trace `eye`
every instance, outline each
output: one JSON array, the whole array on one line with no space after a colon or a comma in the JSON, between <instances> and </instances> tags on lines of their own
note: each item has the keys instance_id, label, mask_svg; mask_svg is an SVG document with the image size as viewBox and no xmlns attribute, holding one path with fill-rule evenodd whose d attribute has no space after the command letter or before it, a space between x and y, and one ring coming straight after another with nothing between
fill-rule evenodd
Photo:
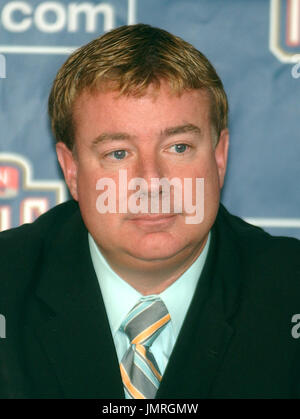
<instances>
[{"instance_id":1,"label":"eye","mask_svg":"<svg viewBox=\"0 0 300 419\"><path fill-rule=\"evenodd\" d=\"M181 152L181 154L187 151L189 147L187 144L175 144L171 146L171 149L175 150L176 154L180 154Z\"/></svg>"},{"instance_id":2,"label":"eye","mask_svg":"<svg viewBox=\"0 0 300 419\"><path fill-rule=\"evenodd\" d=\"M125 158L126 157L126 153L128 153L124 150L115 150L115 151L108 153L106 156L114 159L121 160Z\"/></svg>"}]
</instances>

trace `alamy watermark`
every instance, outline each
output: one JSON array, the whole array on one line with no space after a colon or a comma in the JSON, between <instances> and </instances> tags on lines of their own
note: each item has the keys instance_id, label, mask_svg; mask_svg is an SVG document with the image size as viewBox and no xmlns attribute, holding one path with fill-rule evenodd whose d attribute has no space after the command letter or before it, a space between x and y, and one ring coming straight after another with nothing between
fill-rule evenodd
<instances>
[{"instance_id":1,"label":"alamy watermark","mask_svg":"<svg viewBox=\"0 0 300 419\"><path fill-rule=\"evenodd\" d=\"M127 170L119 170L118 187L114 179L106 177L98 180L96 186L96 190L102 190L96 201L96 207L98 212L102 214L106 213L155 214L180 214L185 215L185 224L198 224L202 222L204 218L204 178L184 178L183 180L175 177L171 179L165 178L151 178L149 183L143 178L138 177L130 179L128 183Z\"/></svg>"},{"instance_id":2,"label":"alamy watermark","mask_svg":"<svg viewBox=\"0 0 300 419\"><path fill-rule=\"evenodd\" d=\"M6 77L6 57L2 54L0 54L0 79L5 79Z\"/></svg>"},{"instance_id":3,"label":"alamy watermark","mask_svg":"<svg viewBox=\"0 0 300 419\"><path fill-rule=\"evenodd\" d=\"M0 339L2 338L6 338L6 320L4 315L0 314Z\"/></svg>"},{"instance_id":4,"label":"alamy watermark","mask_svg":"<svg viewBox=\"0 0 300 419\"><path fill-rule=\"evenodd\" d=\"M300 336L300 314L294 314L292 317L291 322L293 323L297 323L292 327L291 332L292 336L294 339L298 339Z\"/></svg>"}]
</instances>

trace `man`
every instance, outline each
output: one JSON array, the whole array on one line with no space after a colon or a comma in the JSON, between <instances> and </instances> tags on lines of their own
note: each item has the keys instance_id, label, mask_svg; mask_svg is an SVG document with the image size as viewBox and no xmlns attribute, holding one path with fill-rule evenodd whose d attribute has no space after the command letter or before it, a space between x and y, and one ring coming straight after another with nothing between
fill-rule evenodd
<instances>
[{"instance_id":1,"label":"man","mask_svg":"<svg viewBox=\"0 0 300 419\"><path fill-rule=\"evenodd\" d=\"M76 51L61 68L54 82L49 100L49 109L58 158L73 200L51 210L33 223L1 234L1 310L6 319L6 338L1 340L1 397L82 398L171 398L300 397L299 341L292 336L292 318L300 309L300 243L295 239L275 238L229 214L219 201L225 175L229 140L227 124L228 103L221 81L209 61L191 45L162 30L141 24L115 29Z\"/></svg>"}]
</instances>

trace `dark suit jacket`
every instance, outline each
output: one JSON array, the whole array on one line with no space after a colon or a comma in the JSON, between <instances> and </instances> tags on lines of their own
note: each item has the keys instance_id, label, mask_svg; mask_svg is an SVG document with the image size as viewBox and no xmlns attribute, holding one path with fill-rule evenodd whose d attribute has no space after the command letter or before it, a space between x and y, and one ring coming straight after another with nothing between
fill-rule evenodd
<instances>
[{"instance_id":1,"label":"dark suit jacket","mask_svg":"<svg viewBox=\"0 0 300 419\"><path fill-rule=\"evenodd\" d=\"M157 398L265 398L300 397L300 340L292 337L292 316L300 312L300 245L297 239L275 238L229 214L221 205L213 230L210 250L192 302L161 383ZM6 316L6 338L0 339L0 394L2 398L124 398L117 358L100 290L90 257L86 230L76 202L71 201L54 208L35 222L0 234L0 313Z\"/></svg>"}]
</instances>

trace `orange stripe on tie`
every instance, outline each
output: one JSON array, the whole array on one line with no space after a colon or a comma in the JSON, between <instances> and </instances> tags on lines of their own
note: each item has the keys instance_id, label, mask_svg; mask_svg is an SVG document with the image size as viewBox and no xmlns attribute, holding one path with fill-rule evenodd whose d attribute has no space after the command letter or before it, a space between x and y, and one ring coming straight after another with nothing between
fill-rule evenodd
<instances>
[{"instance_id":1,"label":"orange stripe on tie","mask_svg":"<svg viewBox=\"0 0 300 419\"><path fill-rule=\"evenodd\" d=\"M134 344L139 344L148 338L154 333L161 327L165 324L170 320L170 314L168 314L156 322L154 323L135 337L131 343Z\"/></svg>"},{"instance_id":2,"label":"orange stripe on tie","mask_svg":"<svg viewBox=\"0 0 300 419\"><path fill-rule=\"evenodd\" d=\"M136 345L136 349L146 361L149 366L156 377L159 381L161 381L162 377L157 370L151 361L147 358L146 354L146 350L144 346L140 345Z\"/></svg>"},{"instance_id":3,"label":"orange stripe on tie","mask_svg":"<svg viewBox=\"0 0 300 419\"><path fill-rule=\"evenodd\" d=\"M123 365L121 364L120 363L120 368L122 379L124 384L128 390L132 395L135 399L145 399L145 396L137 390L135 386L131 383L130 379Z\"/></svg>"}]
</instances>

